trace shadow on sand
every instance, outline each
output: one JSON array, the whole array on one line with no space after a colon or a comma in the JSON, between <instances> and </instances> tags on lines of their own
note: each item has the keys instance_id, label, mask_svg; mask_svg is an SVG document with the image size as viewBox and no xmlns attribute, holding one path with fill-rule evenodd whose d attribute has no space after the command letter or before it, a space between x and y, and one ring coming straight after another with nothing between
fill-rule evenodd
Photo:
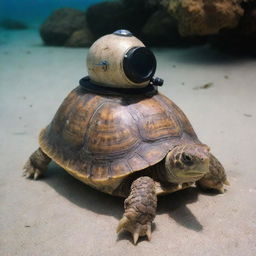
<instances>
[{"instance_id":1,"label":"shadow on sand","mask_svg":"<svg viewBox=\"0 0 256 256\"><path fill-rule=\"evenodd\" d=\"M79 207L87 209L96 213L106 215L113 216L118 219L122 218L123 212L123 199L106 194L96 190L84 184L70 175L64 170L55 163L51 162L49 166L48 171L44 178L42 180L50 186L58 193Z\"/></svg>"},{"instance_id":2,"label":"shadow on sand","mask_svg":"<svg viewBox=\"0 0 256 256\"><path fill-rule=\"evenodd\" d=\"M121 218L123 214L123 198L120 198L105 194L99 191L93 189L72 177L60 167L54 163L51 163L47 175L42 180L54 189L59 194L78 206L89 210L99 214L113 216L117 219ZM187 208L187 204L195 203L198 199L198 189L193 187L192 187L185 190L176 192L169 195L158 197L158 205L157 214L164 214L168 213L171 218L182 226L197 232L201 231L203 227L191 211ZM129 238L129 234L124 234L119 236L119 240L125 239ZM153 230L156 228L153 224Z\"/></svg>"},{"instance_id":3,"label":"shadow on sand","mask_svg":"<svg viewBox=\"0 0 256 256\"><path fill-rule=\"evenodd\" d=\"M194 187L192 187L184 190L173 193L167 196L161 197L159 197L158 202L158 213L161 214L168 213L171 219L175 221L179 224L187 228L198 232L204 229L203 228L203 227L197 219L195 215L192 213L186 205L189 204L197 202L198 198L198 189Z\"/></svg>"},{"instance_id":4,"label":"shadow on sand","mask_svg":"<svg viewBox=\"0 0 256 256\"><path fill-rule=\"evenodd\" d=\"M255 60L256 55L254 54L238 52L234 52L222 51L214 48L207 44L203 46L197 46L186 48L176 48L176 50L172 48L171 51L167 51L171 48L158 48L154 49L160 54L160 57L163 53L165 58L177 64L194 64L192 65L202 64L211 66L212 65L233 65L237 63L237 65L241 65L241 63L250 61L251 60Z\"/></svg>"}]
</instances>

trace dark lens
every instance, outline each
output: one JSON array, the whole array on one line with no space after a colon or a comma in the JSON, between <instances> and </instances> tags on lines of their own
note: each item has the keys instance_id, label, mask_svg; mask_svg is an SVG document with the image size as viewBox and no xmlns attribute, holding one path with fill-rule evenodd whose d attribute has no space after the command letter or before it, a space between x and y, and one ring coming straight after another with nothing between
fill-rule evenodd
<instances>
[{"instance_id":1,"label":"dark lens","mask_svg":"<svg viewBox=\"0 0 256 256\"><path fill-rule=\"evenodd\" d=\"M153 76L155 72L156 68L156 60L154 55L148 48L144 47L135 47L131 49L130 49L126 54L123 61L123 65L124 71L127 77L133 82L137 83L141 83L150 80Z\"/></svg>"}]
</instances>

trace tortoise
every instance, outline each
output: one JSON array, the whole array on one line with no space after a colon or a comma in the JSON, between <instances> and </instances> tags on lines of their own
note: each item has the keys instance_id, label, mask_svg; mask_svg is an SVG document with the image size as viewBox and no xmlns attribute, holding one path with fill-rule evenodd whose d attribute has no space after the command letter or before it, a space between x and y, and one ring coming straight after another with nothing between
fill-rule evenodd
<instances>
[{"instance_id":1,"label":"tortoise","mask_svg":"<svg viewBox=\"0 0 256 256\"><path fill-rule=\"evenodd\" d=\"M139 82L129 76L130 85L125 88L126 82L120 80L114 88L111 78L106 80L106 84L94 81L92 71L88 71L90 76L80 80L80 85L71 92L62 103L50 124L39 133L39 147L29 158L24 167L24 176L36 179L45 173L49 162L53 160L70 174L84 183L96 189L111 195L125 197L124 205L125 211L117 227L118 233L124 230L131 231L135 245L140 236L146 236L151 240L151 225L156 213L157 201L157 196L170 193L193 186L195 184L204 189L214 189L224 193L224 184L229 185L222 165L210 152L210 148L199 140L187 117L175 103L159 92L152 79L155 68L155 64L153 56L148 50L143 49L142 56L146 53L148 61L151 57L150 77L144 76L144 81ZM101 67L95 66L96 72L106 72L106 57L100 63ZM146 82L147 86L135 87ZM107 36L117 37L121 35L112 34ZM127 35L123 40L130 40ZM146 48L139 44L139 48Z\"/></svg>"}]
</instances>

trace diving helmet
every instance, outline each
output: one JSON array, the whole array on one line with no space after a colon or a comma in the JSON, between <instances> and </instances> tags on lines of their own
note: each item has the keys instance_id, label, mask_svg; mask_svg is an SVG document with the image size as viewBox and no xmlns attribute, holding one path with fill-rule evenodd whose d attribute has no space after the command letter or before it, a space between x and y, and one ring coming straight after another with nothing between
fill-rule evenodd
<instances>
[{"instance_id":1,"label":"diving helmet","mask_svg":"<svg viewBox=\"0 0 256 256\"><path fill-rule=\"evenodd\" d=\"M113 33L103 36L93 43L89 50L87 57L87 65L89 77L92 83L102 86L118 88L142 88L147 86L152 81L156 68L156 59L154 55L140 40L133 36L133 34L127 30L118 30Z\"/></svg>"}]
</instances>

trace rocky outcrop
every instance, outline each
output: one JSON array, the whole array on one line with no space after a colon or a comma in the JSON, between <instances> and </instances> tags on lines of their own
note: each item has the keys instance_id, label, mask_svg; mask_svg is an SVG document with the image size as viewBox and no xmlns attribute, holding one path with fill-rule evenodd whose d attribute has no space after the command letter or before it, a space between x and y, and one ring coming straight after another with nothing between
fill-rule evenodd
<instances>
[{"instance_id":1,"label":"rocky outcrop","mask_svg":"<svg viewBox=\"0 0 256 256\"><path fill-rule=\"evenodd\" d=\"M179 42L181 39L177 29L176 20L169 15L165 10L159 10L152 14L151 16L147 21L143 27L142 29L142 33L145 40L148 44L160 46L165 46L171 44L176 44L178 40Z\"/></svg>"},{"instance_id":2,"label":"rocky outcrop","mask_svg":"<svg viewBox=\"0 0 256 256\"><path fill-rule=\"evenodd\" d=\"M95 37L92 34L88 29L80 29L82 30L78 30L72 33L68 40L65 42L65 46L72 47L82 47L91 46L91 44L95 41Z\"/></svg>"},{"instance_id":3,"label":"rocky outcrop","mask_svg":"<svg viewBox=\"0 0 256 256\"><path fill-rule=\"evenodd\" d=\"M89 46L99 37L121 28L130 30L136 36L142 40L147 46L184 46L205 43L210 37L210 42L216 45L227 45L240 46L242 41L249 46L253 47L256 43L256 17L256 0L121 0L119 1L111 1L101 2L91 6L84 12L68 8L59 9L50 16L41 27L40 32L45 43L51 45L61 45L78 47L85 46Z\"/></svg>"},{"instance_id":4,"label":"rocky outcrop","mask_svg":"<svg viewBox=\"0 0 256 256\"><path fill-rule=\"evenodd\" d=\"M62 45L75 46L89 46L94 40L93 36L89 31L87 27L85 13L81 11L70 8L62 8L57 10L49 16L47 20L43 23L40 29L40 34L45 44L49 45L64 46Z\"/></svg>"},{"instance_id":5,"label":"rocky outcrop","mask_svg":"<svg viewBox=\"0 0 256 256\"><path fill-rule=\"evenodd\" d=\"M183 36L196 35L204 35L217 34L220 30L225 29L231 29L238 26L240 19L243 15L244 11L240 4L242 0L171 0L167 1L163 1L162 3L170 14L172 16L177 20L179 33Z\"/></svg>"},{"instance_id":6,"label":"rocky outcrop","mask_svg":"<svg viewBox=\"0 0 256 256\"><path fill-rule=\"evenodd\" d=\"M190 36L196 36L198 40L204 36L208 37L207 43L208 42L215 46L229 51L246 52L255 53L256 37L256 0L162 0L161 3L162 7L167 11L170 16L170 20L175 19L178 27L179 34L185 38L185 39Z\"/></svg>"},{"instance_id":7,"label":"rocky outcrop","mask_svg":"<svg viewBox=\"0 0 256 256\"><path fill-rule=\"evenodd\" d=\"M122 15L124 11L124 9L123 5L119 2L102 2L91 6L87 9L86 14L88 26L89 28L96 37L99 37L105 34L111 33L117 29L120 28L124 27L122 23L123 23L123 20Z\"/></svg>"},{"instance_id":8,"label":"rocky outcrop","mask_svg":"<svg viewBox=\"0 0 256 256\"><path fill-rule=\"evenodd\" d=\"M146 45L161 46L185 46L198 44L202 44L206 42L206 37L198 37L192 36L182 37L179 33L177 26L177 22L174 17L171 16L168 12L163 9L159 9L161 10L155 12L147 21L142 30L142 37Z\"/></svg>"},{"instance_id":9,"label":"rocky outcrop","mask_svg":"<svg viewBox=\"0 0 256 256\"><path fill-rule=\"evenodd\" d=\"M244 11L244 16L240 20L239 24L236 28L229 30L222 30L218 35L211 38L210 41L213 46L217 47L226 51L230 51L234 52L235 51L239 53L248 53L256 55L256 1L250 1L242 4Z\"/></svg>"},{"instance_id":10,"label":"rocky outcrop","mask_svg":"<svg viewBox=\"0 0 256 256\"><path fill-rule=\"evenodd\" d=\"M108 33L112 33L114 31L118 29L123 28L127 29L133 32L136 36L140 36L142 28L150 16L154 11L155 5L156 5L155 1L137 0L124 0L122 1L109 1L103 2L93 5L89 7L86 13L88 26L92 33L99 37Z\"/></svg>"},{"instance_id":11,"label":"rocky outcrop","mask_svg":"<svg viewBox=\"0 0 256 256\"><path fill-rule=\"evenodd\" d=\"M8 30L21 30L26 29L29 27L23 22L18 20L10 19L5 19L1 21L0 22L0 27L1 27Z\"/></svg>"}]
</instances>

